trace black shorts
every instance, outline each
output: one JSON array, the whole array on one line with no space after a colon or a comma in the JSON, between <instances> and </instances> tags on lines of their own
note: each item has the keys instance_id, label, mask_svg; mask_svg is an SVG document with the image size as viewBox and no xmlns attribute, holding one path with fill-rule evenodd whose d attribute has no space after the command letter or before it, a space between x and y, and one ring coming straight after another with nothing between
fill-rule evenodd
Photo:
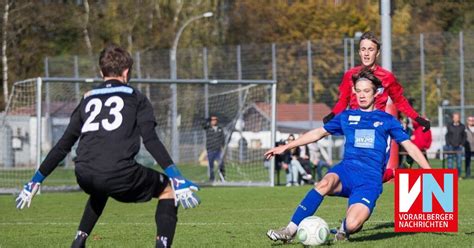
<instances>
[{"instance_id":1,"label":"black shorts","mask_svg":"<svg viewBox=\"0 0 474 248\"><path fill-rule=\"evenodd\" d=\"M137 164L131 168L107 175L102 175L86 169L81 169L81 165L77 164L75 169L78 184L88 195L100 195L113 198L118 201L123 202L145 202L150 200L154 197L158 197L163 191L169 183L169 178L165 175L155 170Z\"/></svg>"}]
</instances>

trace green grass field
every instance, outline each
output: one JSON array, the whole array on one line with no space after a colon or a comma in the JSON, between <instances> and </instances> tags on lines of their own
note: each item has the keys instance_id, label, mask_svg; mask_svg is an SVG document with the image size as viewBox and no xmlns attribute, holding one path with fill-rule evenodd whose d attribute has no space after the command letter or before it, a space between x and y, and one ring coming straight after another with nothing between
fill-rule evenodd
<instances>
[{"instance_id":1,"label":"green grass field","mask_svg":"<svg viewBox=\"0 0 474 248\"><path fill-rule=\"evenodd\" d=\"M273 243L265 237L267 229L286 225L296 205L311 186L289 187L227 188L222 187L212 188L203 188L199 194L202 199L202 205L196 209L179 211L179 221L173 247L303 247L299 244L289 244ZM31 208L21 211L14 209L14 195L0 195L0 247L68 247L74 237L87 197L83 192L71 192L69 193L45 193L36 197L33 202ZM384 192L378 202L374 213L361 232L351 236L351 242L330 244L334 247L474 247L474 180L460 180L459 185L459 233L395 233L393 226L394 197L393 184L385 184ZM103 215L88 241L89 247L154 247L155 224L154 219L156 200L140 204L123 204L110 199ZM334 197L327 197L316 214L326 220L331 227L335 227L343 216L346 205L346 199Z\"/></svg>"}]
</instances>

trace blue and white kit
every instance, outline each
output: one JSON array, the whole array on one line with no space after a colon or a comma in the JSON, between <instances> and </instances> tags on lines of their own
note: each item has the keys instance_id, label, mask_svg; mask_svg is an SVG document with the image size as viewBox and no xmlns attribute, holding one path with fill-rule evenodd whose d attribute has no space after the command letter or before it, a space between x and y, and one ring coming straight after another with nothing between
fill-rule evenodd
<instances>
[{"instance_id":1,"label":"blue and white kit","mask_svg":"<svg viewBox=\"0 0 474 248\"><path fill-rule=\"evenodd\" d=\"M324 125L324 129L332 135L345 135L344 157L343 160L332 168L328 173L334 173L339 176L342 186L342 191L336 195L350 198L348 204L361 203L367 206L372 213L376 201L382 192L382 178L385 168L385 162L389 154L387 153L392 137L398 144L409 139L408 135L404 132L401 123L388 113L378 110L367 112L359 110L347 110L334 117L331 121Z\"/></svg>"}]
</instances>

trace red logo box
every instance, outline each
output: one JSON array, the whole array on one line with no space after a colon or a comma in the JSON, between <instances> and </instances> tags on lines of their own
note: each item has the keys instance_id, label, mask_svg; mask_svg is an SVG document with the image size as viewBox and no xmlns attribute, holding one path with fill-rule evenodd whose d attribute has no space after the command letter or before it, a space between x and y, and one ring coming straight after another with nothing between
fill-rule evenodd
<instances>
[{"instance_id":1,"label":"red logo box","mask_svg":"<svg viewBox=\"0 0 474 248\"><path fill-rule=\"evenodd\" d=\"M431 169L427 170L419 169L397 169L395 173L395 232L457 232L458 228L458 173L456 169Z\"/></svg>"}]
</instances>

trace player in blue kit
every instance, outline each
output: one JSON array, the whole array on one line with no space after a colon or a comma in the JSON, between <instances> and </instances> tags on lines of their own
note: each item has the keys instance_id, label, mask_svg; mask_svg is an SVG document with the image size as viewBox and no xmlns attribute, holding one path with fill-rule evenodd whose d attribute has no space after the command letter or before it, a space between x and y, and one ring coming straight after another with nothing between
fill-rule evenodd
<instances>
[{"instance_id":1,"label":"player in blue kit","mask_svg":"<svg viewBox=\"0 0 474 248\"><path fill-rule=\"evenodd\" d=\"M381 82L366 68L353 76L354 89L360 109L347 110L336 116L322 127L308 132L289 144L273 148L265 153L267 159L284 152L289 149L317 141L331 134L336 135L344 135L346 139L344 157L341 162L328 171L327 175L311 189L303 199L296 209L288 225L278 230L268 230L267 235L271 240L289 242L294 238L299 224L303 219L314 214L326 195L348 197L348 206L345 218L342 222L341 227L336 231L335 240L346 240L350 235L359 231L372 213L377 199L382 192L382 179L385 168L386 151L392 138L404 147L411 157L425 169L429 169L430 165L421 152L410 140L408 136L403 130L401 123L388 113L375 109L374 103L376 97L381 93Z\"/></svg>"}]
</instances>

